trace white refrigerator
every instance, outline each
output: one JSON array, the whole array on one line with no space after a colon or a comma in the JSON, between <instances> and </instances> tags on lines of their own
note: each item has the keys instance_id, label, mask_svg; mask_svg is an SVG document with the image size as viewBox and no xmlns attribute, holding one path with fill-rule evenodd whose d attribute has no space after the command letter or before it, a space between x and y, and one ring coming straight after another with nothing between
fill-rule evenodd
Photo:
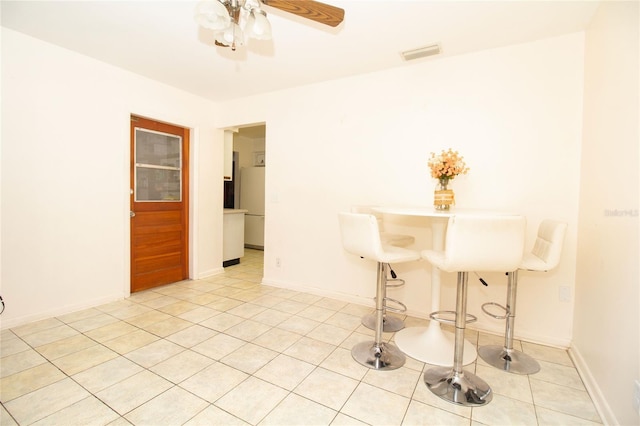
<instances>
[{"instance_id":1,"label":"white refrigerator","mask_svg":"<svg viewBox=\"0 0 640 426\"><path fill-rule=\"evenodd\" d=\"M245 216L245 247L260 249L264 249L264 244L265 180L265 167L242 167L240 173L240 209L248 210Z\"/></svg>"}]
</instances>

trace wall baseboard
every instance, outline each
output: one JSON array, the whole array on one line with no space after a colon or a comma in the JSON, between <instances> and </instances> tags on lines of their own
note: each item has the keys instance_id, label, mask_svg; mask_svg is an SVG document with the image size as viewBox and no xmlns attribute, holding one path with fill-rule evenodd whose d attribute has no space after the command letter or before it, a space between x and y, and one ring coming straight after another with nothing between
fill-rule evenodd
<instances>
[{"instance_id":1,"label":"wall baseboard","mask_svg":"<svg viewBox=\"0 0 640 426\"><path fill-rule=\"evenodd\" d=\"M572 344L568 350L569 355L573 362L577 370L579 375L583 381L586 389L591 398L600 417L604 425L618 425L616 418L598 384L591 372L586 362L582 356L578 348Z\"/></svg>"},{"instance_id":2,"label":"wall baseboard","mask_svg":"<svg viewBox=\"0 0 640 426\"><path fill-rule=\"evenodd\" d=\"M211 277L217 275L221 274L224 272L224 268L221 266L222 267L210 269L199 273L196 279L203 279Z\"/></svg>"},{"instance_id":3,"label":"wall baseboard","mask_svg":"<svg viewBox=\"0 0 640 426\"><path fill-rule=\"evenodd\" d=\"M339 292L326 291L326 290L314 287L298 286L300 285L292 286L287 284L286 282L262 279L261 284L284 289L308 293L324 297L331 298L349 303L358 304L358 305L375 307L374 306L372 299L368 297L361 297Z\"/></svg>"},{"instance_id":4,"label":"wall baseboard","mask_svg":"<svg viewBox=\"0 0 640 426\"><path fill-rule=\"evenodd\" d=\"M119 294L96 299L79 304L59 307L32 315L27 315L8 319L1 322L1 329L3 330L13 328L30 323L38 321L61 316L75 312L100 306L109 303L125 299L128 296L124 294Z\"/></svg>"}]
</instances>

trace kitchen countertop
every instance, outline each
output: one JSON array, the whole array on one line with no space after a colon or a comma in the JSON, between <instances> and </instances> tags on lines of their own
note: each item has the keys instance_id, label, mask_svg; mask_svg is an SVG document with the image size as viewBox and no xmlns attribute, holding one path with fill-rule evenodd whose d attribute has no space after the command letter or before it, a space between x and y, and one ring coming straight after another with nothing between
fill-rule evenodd
<instances>
[{"instance_id":1,"label":"kitchen countertop","mask_svg":"<svg viewBox=\"0 0 640 426\"><path fill-rule=\"evenodd\" d=\"M224 209L223 212L225 214L233 214L248 213L248 210L244 209Z\"/></svg>"}]
</instances>

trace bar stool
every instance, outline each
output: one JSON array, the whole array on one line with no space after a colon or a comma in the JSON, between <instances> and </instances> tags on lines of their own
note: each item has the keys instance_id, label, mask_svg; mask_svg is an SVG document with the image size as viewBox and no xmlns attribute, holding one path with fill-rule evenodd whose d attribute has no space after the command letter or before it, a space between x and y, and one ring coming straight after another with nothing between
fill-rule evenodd
<instances>
[{"instance_id":1,"label":"bar stool","mask_svg":"<svg viewBox=\"0 0 640 426\"><path fill-rule=\"evenodd\" d=\"M377 262L376 307L376 313L375 336L374 341L367 341L356 344L351 351L353 358L358 362L366 367L378 370L391 370L401 367L407 361L404 355L394 344L382 342L383 324L383 316L386 297L386 277L385 264L415 261L421 259L418 251L382 244L377 220L374 215L353 213L339 213L339 220L342 243L345 250L350 253Z\"/></svg>"},{"instance_id":2,"label":"bar stool","mask_svg":"<svg viewBox=\"0 0 640 426\"><path fill-rule=\"evenodd\" d=\"M369 214L375 216L377 220L380 233L380 237L383 245L389 245L399 247L406 247L414 243L415 237L410 235L391 233L384 230L383 218L381 214L376 213L373 206L358 205L351 207L351 213ZM402 313L406 312L406 306L398 300L386 297L386 301L391 302L397 306L388 306L386 302L383 307L383 332L395 332L404 328L404 321L400 318L386 315L387 310L398 313ZM386 288L397 288L404 285L405 281L397 276L390 264L385 264L385 276L387 276L387 282ZM376 317L375 309L371 314L363 316L361 323L366 327L375 331ZM392 278L388 278L389 273Z\"/></svg>"},{"instance_id":3,"label":"bar stool","mask_svg":"<svg viewBox=\"0 0 640 426\"><path fill-rule=\"evenodd\" d=\"M515 270L522 260L524 241L525 218L521 216L455 215L449 218L446 234L444 251L424 250L421 256L440 270L448 272L457 272L457 290L455 320L455 337L453 367L435 367L425 371L424 380L427 386L434 394L447 401L464 406L478 406L491 402L493 394L488 384L477 376L463 369L464 343L464 335L467 319L467 287L469 271L496 271ZM431 319L439 320L439 315L446 311L431 313Z\"/></svg>"},{"instance_id":4,"label":"bar stool","mask_svg":"<svg viewBox=\"0 0 640 426\"><path fill-rule=\"evenodd\" d=\"M516 313L516 301L518 277L518 270L507 272L508 278L506 307L494 302L485 303L481 306L485 313L497 319L506 319L505 332L505 341L504 346L492 345L479 347L478 353L485 362L499 369L516 374L536 374L540 369L539 363L530 356L519 351L513 349L514 324ZM535 243L531 253L526 253L518 269L532 271L548 271L554 269L559 263L567 226L566 223L547 219L540 223ZM487 306L496 306L504 311L504 315L496 315L488 310Z\"/></svg>"}]
</instances>

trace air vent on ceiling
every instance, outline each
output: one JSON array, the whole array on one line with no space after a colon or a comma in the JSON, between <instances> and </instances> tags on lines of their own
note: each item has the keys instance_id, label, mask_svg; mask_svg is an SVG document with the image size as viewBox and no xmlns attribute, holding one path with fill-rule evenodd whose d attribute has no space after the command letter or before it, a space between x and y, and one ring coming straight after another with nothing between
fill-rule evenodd
<instances>
[{"instance_id":1,"label":"air vent on ceiling","mask_svg":"<svg viewBox=\"0 0 640 426\"><path fill-rule=\"evenodd\" d=\"M440 46L437 44L435 44L416 49L402 52L401 54L403 58L407 61L425 57L430 56L436 55L440 53Z\"/></svg>"}]
</instances>

